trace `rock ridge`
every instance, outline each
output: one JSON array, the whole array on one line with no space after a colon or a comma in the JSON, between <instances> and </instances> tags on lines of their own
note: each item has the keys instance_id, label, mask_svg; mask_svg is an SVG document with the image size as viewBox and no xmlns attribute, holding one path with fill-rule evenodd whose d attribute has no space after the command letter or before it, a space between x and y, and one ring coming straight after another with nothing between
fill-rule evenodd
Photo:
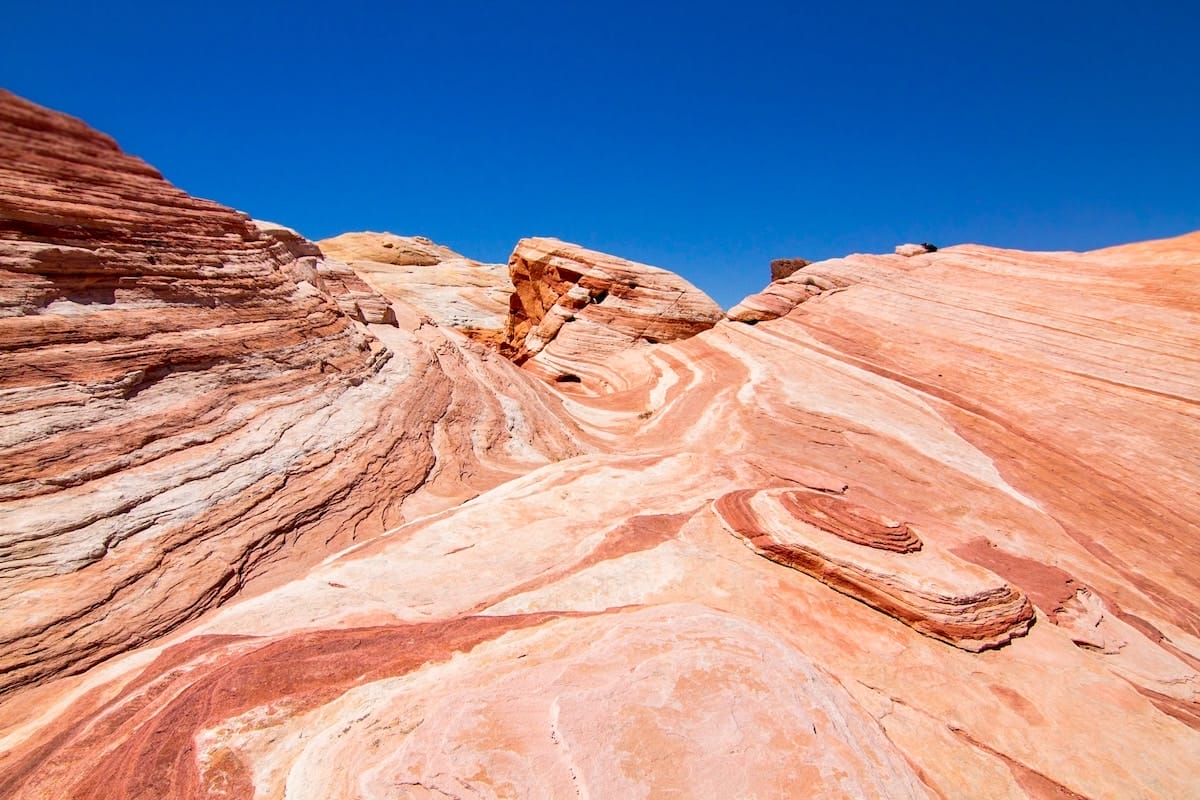
<instances>
[{"instance_id":1,"label":"rock ridge","mask_svg":"<svg viewBox=\"0 0 1200 800\"><path fill-rule=\"evenodd\" d=\"M1200 498L1200 370L1200 233L1085 253L1028 253L966 244L912 256L856 254L806 266L763 291L772 319L727 320L670 275L551 240L527 240L489 341L471 338L499 287L426 240L367 234L352 258L184 193L77 121L0 93L0 544L0 796L89 798L530 796L1191 797L1200 738ZM510 355L530 342L520 367L497 351L514 291ZM664 320L667 339L646 330L647 318ZM396 324L370 321L384 302Z\"/></svg>"},{"instance_id":2,"label":"rock ridge","mask_svg":"<svg viewBox=\"0 0 1200 800\"><path fill-rule=\"evenodd\" d=\"M673 273L545 237L520 240L509 261L509 272L514 288L510 302L510 311L501 348L514 362L544 377L561 381L596 377L598 365L607 358L639 344L658 344L687 338L713 326L724 316L719 306L696 287Z\"/></svg>"},{"instance_id":3,"label":"rock ridge","mask_svg":"<svg viewBox=\"0 0 1200 800\"><path fill-rule=\"evenodd\" d=\"M510 364L455 345L405 310L405 332L397 331L393 306L344 265L321 257L315 246L280 226L254 226L244 214L188 195L81 123L3 92L0 96L0 415L0 608L0 693L73 672L161 635L236 595L251 577L281 564L287 569L403 521L405 504L445 504L557 455L579 451L572 434L549 410L535 426L521 411L542 406L519 381L504 398L484 385L512 383ZM474 420L476 428L448 443L433 436L462 425L440 421L450 411ZM439 477L444 469L454 473L454 487Z\"/></svg>"},{"instance_id":4,"label":"rock ridge","mask_svg":"<svg viewBox=\"0 0 1200 800\"><path fill-rule=\"evenodd\" d=\"M999 647L1026 633L1033 621L1034 608L1026 597L991 572L935 548L928 548L904 523L894 523L837 497L798 490L756 492L744 489L718 498L712 507L728 529L761 556L804 573L908 625L919 632L973 653Z\"/></svg>"}]
</instances>

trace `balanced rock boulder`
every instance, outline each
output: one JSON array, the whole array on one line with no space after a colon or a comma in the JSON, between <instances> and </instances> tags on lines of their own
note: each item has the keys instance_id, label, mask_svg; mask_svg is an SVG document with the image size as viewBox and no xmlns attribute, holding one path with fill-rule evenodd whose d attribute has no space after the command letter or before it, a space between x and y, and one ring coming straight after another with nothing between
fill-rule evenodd
<instances>
[{"instance_id":1,"label":"balanced rock boulder","mask_svg":"<svg viewBox=\"0 0 1200 800\"><path fill-rule=\"evenodd\" d=\"M786 258L782 259L775 259L770 262L770 277L771 281L778 281L790 276L798 270L809 265L811 262L805 259L799 258Z\"/></svg>"}]
</instances>

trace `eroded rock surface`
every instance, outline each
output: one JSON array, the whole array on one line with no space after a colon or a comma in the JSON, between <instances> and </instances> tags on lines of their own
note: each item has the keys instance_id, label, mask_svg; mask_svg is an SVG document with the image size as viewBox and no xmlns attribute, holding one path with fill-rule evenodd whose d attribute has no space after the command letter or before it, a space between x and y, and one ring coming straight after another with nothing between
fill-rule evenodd
<instances>
[{"instance_id":1,"label":"eroded rock surface","mask_svg":"<svg viewBox=\"0 0 1200 800\"><path fill-rule=\"evenodd\" d=\"M260 229L234 210L190 197L84 124L3 93L0 104L0 464L0 691L72 671L153 638L233 595L251 574L277 562L309 563L325 551L403 522L408 496L462 498L553 457L577 451L569 433L520 388L502 390L512 365L449 340L408 311L405 333L360 323L395 319L392 307L344 266L323 261L312 244L270 228ZM443 470L453 474L455 485L434 488ZM304 538L303 554L291 551Z\"/></svg>"},{"instance_id":2,"label":"eroded rock surface","mask_svg":"<svg viewBox=\"0 0 1200 800\"><path fill-rule=\"evenodd\" d=\"M780 259L775 259L770 262L770 280L775 281L783 279L790 276L803 267L808 266L811 262L805 259L799 258L784 258Z\"/></svg>"},{"instance_id":3,"label":"eroded rock surface","mask_svg":"<svg viewBox=\"0 0 1200 800\"><path fill-rule=\"evenodd\" d=\"M509 349L523 369L395 297L396 327L359 322L325 290L304 290L290 267L299 257L228 210L183 196L84 125L4 97L1 130L3 192L1 307L4 387L1 616L6 690L0 697L0 796L18 798L573 796L1191 797L1200 747L1200 505L1199 234L1089 253L1027 253L964 245L914 257L857 255L806 266L775 286L815 275L831 284L753 325L719 320L702 300L680 325L663 292L604 308L610 297L670 279L619 273L623 262L543 240L519 247ZM520 349L571 292L599 295L589 263L610 277L606 294L533 348ZM680 336L649 347L637 320L654 308ZM545 381L567 368L583 383Z\"/></svg>"},{"instance_id":4,"label":"eroded rock surface","mask_svg":"<svg viewBox=\"0 0 1200 800\"><path fill-rule=\"evenodd\" d=\"M281 243L296 259L284 267L302 291L311 292L315 290L332 298L344 313L360 322L397 325L396 317L388 299L373 289L348 265L334 259L324 257L319 247L305 239L292 229L270 222L256 220L252 222L264 237Z\"/></svg>"},{"instance_id":5,"label":"eroded rock surface","mask_svg":"<svg viewBox=\"0 0 1200 800\"><path fill-rule=\"evenodd\" d=\"M654 344L684 339L711 327L725 315L713 300L681 277L659 268L632 262L553 239L535 238L520 240L508 265L514 290L502 349L517 363L542 376L568 382L595 382L598 366L612 356L637 344Z\"/></svg>"},{"instance_id":6,"label":"eroded rock surface","mask_svg":"<svg viewBox=\"0 0 1200 800\"><path fill-rule=\"evenodd\" d=\"M846 501L809 491L781 490L758 492L742 490L719 497L713 507L728 529L760 555L800 571L903 622L925 634L973 652L1000 646L1027 632L1033 620L1033 606L1025 596L991 572L924 543L907 523L891 521Z\"/></svg>"},{"instance_id":7,"label":"eroded rock surface","mask_svg":"<svg viewBox=\"0 0 1200 800\"><path fill-rule=\"evenodd\" d=\"M784 316L799 304L828 292L843 288L847 284L837 282L815 270L810 271L801 266L786 277L773 281L761 292L749 295L729 310L727 317L732 321L754 324Z\"/></svg>"},{"instance_id":8,"label":"eroded rock surface","mask_svg":"<svg viewBox=\"0 0 1200 800\"><path fill-rule=\"evenodd\" d=\"M384 233L346 233L317 243L324 255L346 262L360 277L387 297L414 305L440 325L460 330L475 340L494 345L502 338L507 321L509 298L513 290L506 265L481 263L467 258L424 237L407 237Z\"/></svg>"}]
</instances>

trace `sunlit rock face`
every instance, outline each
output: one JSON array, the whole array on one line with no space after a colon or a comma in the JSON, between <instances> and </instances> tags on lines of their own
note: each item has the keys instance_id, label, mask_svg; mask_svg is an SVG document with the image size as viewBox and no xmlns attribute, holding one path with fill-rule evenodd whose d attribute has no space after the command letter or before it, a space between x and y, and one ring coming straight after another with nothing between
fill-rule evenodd
<instances>
[{"instance_id":1,"label":"sunlit rock face","mask_svg":"<svg viewBox=\"0 0 1200 800\"><path fill-rule=\"evenodd\" d=\"M52 134L67 153L97 147L90 170L145 181L146 214L198 207L246 234L204 233L165 249L190 296L210 292L192 252L230 251L212 271L244 270L244 291L234 302L162 301L142 321L144 333L117 335L148 299L116 289L112 303L74 301L69 320L26 250L65 245L19 223L77 167L4 159L3 297L25 312L4 317L4 546L1 579L6 691L0 698L0 797L206 797L1192 797L1200 742L1200 628L1199 369L1200 234L1088 253L1026 253L965 245L912 256L858 255L805 266L773 285L813 287L753 325L726 319L698 298L659 324L679 336L637 335L656 300L603 307L646 273L610 278L609 293L530 349L529 338L599 264L611 276L622 261L558 243L522 241L513 257L514 299L503 356L441 323L435 312L391 298L397 326L362 323L317 285L305 290L289 269L295 253L250 229L240 215L181 195L74 121L4 98L3 146L29 148ZM202 363L122 396L106 367L200 347ZM69 285L111 263L132 290L151 274L105 234L112 256L84 243ZM216 565L241 564L260 577L204 594ZM124 535L91 560L77 556L94 523ZM271 335L242 337L228 326L244 306L257 309ZM52 331L93 324L81 339L29 339L18 326L40 323ZM570 344L570 327L587 318L593 348ZM133 213L96 203L79 220ZM580 382L545 380L569 368Z\"/></svg>"},{"instance_id":2,"label":"sunlit rock face","mask_svg":"<svg viewBox=\"0 0 1200 800\"><path fill-rule=\"evenodd\" d=\"M510 259L509 270L514 289L502 350L533 373L562 382L592 384L604 383L605 361L628 348L684 339L709 328L725 316L718 305L696 287L667 270L621 259L554 239L532 238L520 240Z\"/></svg>"},{"instance_id":3,"label":"sunlit rock face","mask_svg":"<svg viewBox=\"0 0 1200 800\"><path fill-rule=\"evenodd\" d=\"M315 246L276 226L253 226L242 213L186 195L99 132L4 93L0 106L0 464L0 691L78 669L145 641L233 596L251 574L275 563L310 561L326 551L404 522L404 503L414 491L458 500L526 468L577 450L538 402L504 387L511 365L421 324L415 311L399 309L407 328L399 332L393 308L345 266L324 261ZM447 469L454 481L433 487Z\"/></svg>"},{"instance_id":4,"label":"sunlit rock face","mask_svg":"<svg viewBox=\"0 0 1200 800\"><path fill-rule=\"evenodd\" d=\"M820 265L811 269L805 269L809 266L806 262L783 277L774 280L761 292L749 295L728 311L727 318L733 321L754 324L784 316L801 303L826 292L833 291L845 285L837 282L822 274Z\"/></svg>"},{"instance_id":5,"label":"sunlit rock face","mask_svg":"<svg viewBox=\"0 0 1200 800\"><path fill-rule=\"evenodd\" d=\"M973 652L1003 645L1027 632L1034 618L1033 608L1026 596L991 572L925 544L908 524L891 520L838 498L811 491L780 490L761 492L742 490L723 495L713 506L727 528L759 554L782 565L797 569L925 634Z\"/></svg>"},{"instance_id":6,"label":"sunlit rock face","mask_svg":"<svg viewBox=\"0 0 1200 800\"><path fill-rule=\"evenodd\" d=\"M384 233L361 232L344 234L320 241L319 248L325 255L348 263L361 278L389 298L411 304L439 325L457 330L477 341L495 346L503 336L508 314L509 298L513 290L506 265L481 263L467 258L424 237L407 237Z\"/></svg>"}]
</instances>

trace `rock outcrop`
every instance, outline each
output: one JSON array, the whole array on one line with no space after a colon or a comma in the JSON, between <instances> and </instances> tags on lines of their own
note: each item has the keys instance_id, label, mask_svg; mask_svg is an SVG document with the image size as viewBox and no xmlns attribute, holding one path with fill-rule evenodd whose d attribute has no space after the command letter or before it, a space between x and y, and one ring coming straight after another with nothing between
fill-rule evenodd
<instances>
[{"instance_id":1,"label":"rock outcrop","mask_svg":"<svg viewBox=\"0 0 1200 800\"><path fill-rule=\"evenodd\" d=\"M397 325L396 316L390 305L389 300L366 284L353 269L340 261L324 257L319 247L300 236L295 230L274 223L256 220L252 223L264 237L279 242L296 258L284 267L302 292L321 293L333 299L343 313L360 322Z\"/></svg>"},{"instance_id":2,"label":"rock outcrop","mask_svg":"<svg viewBox=\"0 0 1200 800\"><path fill-rule=\"evenodd\" d=\"M770 281L776 281L781 280L791 275L803 267L808 266L811 262L805 259L799 258L786 258L782 259L775 259L770 262Z\"/></svg>"},{"instance_id":3,"label":"rock outcrop","mask_svg":"<svg viewBox=\"0 0 1200 800\"><path fill-rule=\"evenodd\" d=\"M921 255L932 252L936 252L938 248L927 243L916 244L914 243L907 243L894 247L895 254L906 257Z\"/></svg>"},{"instance_id":4,"label":"rock outcrop","mask_svg":"<svg viewBox=\"0 0 1200 800\"><path fill-rule=\"evenodd\" d=\"M513 290L506 265L481 263L467 258L424 237L401 237L390 233L348 233L318 242L320 249L326 256L346 262L362 279L388 298L405 302L419 309L439 325L459 330L477 341L496 345L503 336L507 321L509 298Z\"/></svg>"},{"instance_id":5,"label":"rock outcrop","mask_svg":"<svg viewBox=\"0 0 1200 800\"><path fill-rule=\"evenodd\" d=\"M635 345L668 342L690 337L711 327L725 315L717 304L687 281L666 270L621 259L553 239L535 238L521 240L509 260L510 277L514 286L502 349L517 363L542 376L559 381L580 382L598 377L597 364Z\"/></svg>"},{"instance_id":6,"label":"rock outcrop","mask_svg":"<svg viewBox=\"0 0 1200 800\"><path fill-rule=\"evenodd\" d=\"M973 652L1003 645L1028 631L1034 610L1028 599L992 572L924 544L907 524L891 521L839 499L806 491L783 490L756 492L743 490L724 495L713 506L727 528L756 552L780 564L796 569L928 635ZM895 557L896 552L908 556L902 560Z\"/></svg>"},{"instance_id":7,"label":"rock outcrop","mask_svg":"<svg viewBox=\"0 0 1200 800\"><path fill-rule=\"evenodd\" d=\"M523 241L513 259L515 298L505 348L521 367L440 322L419 298L390 299L397 326L365 323L296 269L298 243L261 233L239 214L182 194L83 124L4 96L0 102L0 331L3 429L0 513L0 797L75 798L558 796L1190 797L1200 741L1200 507L1199 234L1088 253L1026 253L963 245L916 257L859 255L808 265L772 287L817 287L753 325L724 320L680 278L547 240Z\"/></svg>"},{"instance_id":8,"label":"rock outcrop","mask_svg":"<svg viewBox=\"0 0 1200 800\"><path fill-rule=\"evenodd\" d=\"M783 278L775 280L761 292L748 296L728 311L727 318L733 321L752 324L784 316L799 304L822 294L845 286L815 271L804 270L805 264Z\"/></svg>"},{"instance_id":9,"label":"rock outcrop","mask_svg":"<svg viewBox=\"0 0 1200 800\"><path fill-rule=\"evenodd\" d=\"M287 569L402 522L410 494L460 499L550 458L577 451L569 433L520 388L507 397L493 390L513 368L502 360L464 350L419 323L410 309L406 334L372 331L362 321L394 320L392 308L345 267L323 262L314 246L275 228L257 228L242 214L177 190L143 162L120 152L112 140L73 120L2 93L0 105L0 465L0 692L73 671L158 636L235 594L251 575L283 562ZM456 485L432 488L443 469L453 474Z\"/></svg>"}]
</instances>

